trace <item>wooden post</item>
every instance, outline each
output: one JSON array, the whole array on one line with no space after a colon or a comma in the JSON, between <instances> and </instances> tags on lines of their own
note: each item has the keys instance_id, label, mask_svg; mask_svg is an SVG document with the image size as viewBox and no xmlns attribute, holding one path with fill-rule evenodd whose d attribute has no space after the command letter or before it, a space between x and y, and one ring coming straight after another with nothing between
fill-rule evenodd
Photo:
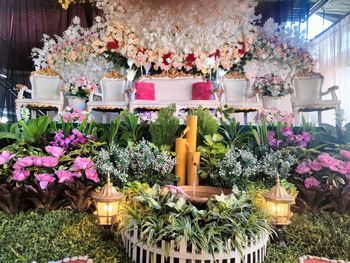
<instances>
[{"instance_id":1,"label":"wooden post","mask_svg":"<svg viewBox=\"0 0 350 263\"><path fill-rule=\"evenodd\" d=\"M197 116L193 115L189 115L187 118L187 126L189 129L186 136L188 144L190 148L190 152L191 150L193 152L196 151L197 135Z\"/></svg>"}]
</instances>

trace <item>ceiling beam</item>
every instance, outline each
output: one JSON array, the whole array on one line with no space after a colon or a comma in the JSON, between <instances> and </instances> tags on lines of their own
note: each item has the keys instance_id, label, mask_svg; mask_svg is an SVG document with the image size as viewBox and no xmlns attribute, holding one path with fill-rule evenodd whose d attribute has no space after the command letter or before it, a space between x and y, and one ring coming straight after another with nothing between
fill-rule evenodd
<instances>
[{"instance_id":1,"label":"ceiling beam","mask_svg":"<svg viewBox=\"0 0 350 263\"><path fill-rule=\"evenodd\" d=\"M333 0L318 0L310 9L309 16L313 15L315 13L325 5L329 2Z\"/></svg>"}]
</instances>

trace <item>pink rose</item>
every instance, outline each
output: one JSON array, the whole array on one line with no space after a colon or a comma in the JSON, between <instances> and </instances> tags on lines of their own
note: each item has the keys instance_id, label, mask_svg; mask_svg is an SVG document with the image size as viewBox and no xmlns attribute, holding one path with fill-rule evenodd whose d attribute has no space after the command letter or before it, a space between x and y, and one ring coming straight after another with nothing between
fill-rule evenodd
<instances>
[{"instance_id":1,"label":"pink rose","mask_svg":"<svg viewBox=\"0 0 350 263\"><path fill-rule=\"evenodd\" d=\"M16 163L14 164L14 168L17 169L20 167L26 167L33 166L33 158L29 156L27 157L25 157L17 159Z\"/></svg>"},{"instance_id":2,"label":"pink rose","mask_svg":"<svg viewBox=\"0 0 350 263\"><path fill-rule=\"evenodd\" d=\"M97 173L96 169L90 168L85 171L86 178L95 182L96 183L98 183L100 180Z\"/></svg>"},{"instance_id":3,"label":"pink rose","mask_svg":"<svg viewBox=\"0 0 350 263\"><path fill-rule=\"evenodd\" d=\"M350 161L350 151L345 150L341 150L340 153L341 156Z\"/></svg>"},{"instance_id":4,"label":"pink rose","mask_svg":"<svg viewBox=\"0 0 350 263\"><path fill-rule=\"evenodd\" d=\"M301 163L297 166L296 171L297 173L301 174L305 174L310 172L311 170L310 165L309 167L309 162L308 162L305 161Z\"/></svg>"},{"instance_id":5,"label":"pink rose","mask_svg":"<svg viewBox=\"0 0 350 263\"><path fill-rule=\"evenodd\" d=\"M88 158L81 157L77 157L74 162L74 168L77 170L85 170L92 167L93 166L93 162Z\"/></svg>"},{"instance_id":6,"label":"pink rose","mask_svg":"<svg viewBox=\"0 0 350 263\"><path fill-rule=\"evenodd\" d=\"M45 149L47 152L53 156L58 158L59 157L65 152L63 148L59 147L51 146L46 146Z\"/></svg>"},{"instance_id":7,"label":"pink rose","mask_svg":"<svg viewBox=\"0 0 350 263\"><path fill-rule=\"evenodd\" d=\"M36 177L36 179L39 183L41 189L45 190L47 188L48 184L55 181L55 178L49 174L45 173L41 174L38 174Z\"/></svg>"},{"instance_id":8,"label":"pink rose","mask_svg":"<svg viewBox=\"0 0 350 263\"><path fill-rule=\"evenodd\" d=\"M308 189L312 187L318 187L320 185L320 181L319 181L313 177L309 177L305 179L304 182L305 187Z\"/></svg>"},{"instance_id":9,"label":"pink rose","mask_svg":"<svg viewBox=\"0 0 350 263\"><path fill-rule=\"evenodd\" d=\"M58 164L58 158L50 156L44 156L43 158L42 156L41 162L42 160L42 165L45 167L50 167L52 168L57 166Z\"/></svg>"},{"instance_id":10,"label":"pink rose","mask_svg":"<svg viewBox=\"0 0 350 263\"><path fill-rule=\"evenodd\" d=\"M12 154L12 156L9 152L5 150L6 151L3 151L0 155L0 165L2 165L7 162L15 156L15 154Z\"/></svg>"},{"instance_id":11,"label":"pink rose","mask_svg":"<svg viewBox=\"0 0 350 263\"><path fill-rule=\"evenodd\" d=\"M14 171L12 179L15 181L23 181L27 179L29 177L30 173L29 171L23 169L21 170L16 170Z\"/></svg>"},{"instance_id":12,"label":"pink rose","mask_svg":"<svg viewBox=\"0 0 350 263\"><path fill-rule=\"evenodd\" d=\"M58 182L61 183L68 183L73 182L73 173L70 171L63 170L59 170L54 174L56 174L59 180Z\"/></svg>"}]
</instances>

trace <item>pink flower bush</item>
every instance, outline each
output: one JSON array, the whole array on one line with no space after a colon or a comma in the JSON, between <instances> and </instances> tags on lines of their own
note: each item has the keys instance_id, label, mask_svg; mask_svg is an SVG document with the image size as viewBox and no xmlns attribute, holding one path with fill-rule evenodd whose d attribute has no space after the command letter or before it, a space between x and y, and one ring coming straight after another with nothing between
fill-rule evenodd
<instances>
[{"instance_id":1,"label":"pink flower bush","mask_svg":"<svg viewBox=\"0 0 350 263\"><path fill-rule=\"evenodd\" d=\"M73 182L74 178L74 174L70 171L63 170L59 170L55 172L55 173L59 180L57 181L60 183L69 183Z\"/></svg>"},{"instance_id":2,"label":"pink flower bush","mask_svg":"<svg viewBox=\"0 0 350 263\"><path fill-rule=\"evenodd\" d=\"M41 189L45 190L47 188L48 184L55 181L56 180L52 175L45 173L41 174L38 174L36 177L36 179L39 183Z\"/></svg>"},{"instance_id":3,"label":"pink flower bush","mask_svg":"<svg viewBox=\"0 0 350 263\"><path fill-rule=\"evenodd\" d=\"M41 158L42 166L52 168L57 166L58 164L58 158L49 156L45 156Z\"/></svg>"},{"instance_id":4,"label":"pink flower bush","mask_svg":"<svg viewBox=\"0 0 350 263\"><path fill-rule=\"evenodd\" d=\"M324 153L318 156L318 160L321 164L324 167L328 168L333 171L337 172L338 170L338 165L342 164L341 163L341 161L336 159L328 154L329 153Z\"/></svg>"},{"instance_id":5,"label":"pink flower bush","mask_svg":"<svg viewBox=\"0 0 350 263\"><path fill-rule=\"evenodd\" d=\"M55 135L54 140L50 142L50 146L60 147L67 151L71 150L75 148L79 145L82 145L88 142L89 139L92 139L88 136L86 136L82 133L76 129L74 129L70 135L66 137L64 135L62 130L56 132Z\"/></svg>"},{"instance_id":6,"label":"pink flower bush","mask_svg":"<svg viewBox=\"0 0 350 263\"><path fill-rule=\"evenodd\" d=\"M22 169L18 170L14 170L12 180L17 181L23 181L27 179L30 175L30 171L24 170L25 169Z\"/></svg>"},{"instance_id":7,"label":"pink flower bush","mask_svg":"<svg viewBox=\"0 0 350 263\"><path fill-rule=\"evenodd\" d=\"M57 158L61 156L65 151L63 148L55 146L46 146L45 148L46 152L52 155L52 156Z\"/></svg>"},{"instance_id":8,"label":"pink flower bush","mask_svg":"<svg viewBox=\"0 0 350 263\"><path fill-rule=\"evenodd\" d=\"M64 112L61 115L64 122L81 122L87 119L88 124L90 121L88 117L89 115L87 111L84 111L78 108L74 108L66 107Z\"/></svg>"},{"instance_id":9,"label":"pink flower bush","mask_svg":"<svg viewBox=\"0 0 350 263\"><path fill-rule=\"evenodd\" d=\"M73 168L76 170L86 170L86 169L94 167L93 166L93 162L89 159L91 158L77 157L74 162L74 164Z\"/></svg>"},{"instance_id":10,"label":"pink flower bush","mask_svg":"<svg viewBox=\"0 0 350 263\"><path fill-rule=\"evenodd\" d=\"M302 148L306 148L307 147L309 142L310 142L314 139L309 133L304 131L300 134L297 134L293 132L292 128L291 128L287 125L285 125L281 130L282 135L283 137L279 139L277 138L276 133L275 131L269 131L268 134L268 142L271 147L274 147L278 148L282 146L298 146Z\"/></svg>"},{"instance_id":11,"label":"pink flower bush","mask_svg":"<svg viewBox=\"0 0 350 263\"><path fill-rule=\"evenodd\" d=\"M349 161L350 161L350 151L345 150L341 150L340 153L340 155Z\"/></svg>"},{"instance_id":12,"label":"pink flower bush","mask_svg":"<svg viewBox=\"0 0 350 263\"><path fill-rule=\"evenodd\" d=\"M310 168L309 162L305 161L301 163L297 166L296 171L297 173L301 174L305 174L310 172L311 170L311 166Z\"/></svg>"},{"instance_id":13,"label":"pink flower bush","mask_svg":"<svg viewBox=\"0 0 350 263\"><path fill-rule=\"evenodd\" d=\"M40 156L34 156L32 157L33 161L33 165L39 167L43 166L42 161L42 157Z\"/></svg>"},{"instance_id":14,"label":"pink flower bush","mask_svg":"<svg viewBox=\"0 0 350 263\"><path fill-rule=\"evenodd\" d=\"M320 183L320 181L319 181L313 177L309 177L304 180L304 184L307 189L314 187L319 187Z\"/></svg>"},{"instance_id":15,"label":"pink flower bush","mask_svg":"<svg viewBox=\"0 0 350 263\"><path fill-rule=\"evenodd\" d=\"M6 151L3 151L0 155L0 165L2 165L6 163L10 160L16 155L14 154L11 155L8 151L4 150Z\"/></svg>"},{"instance_id":16,"label":"pink flower bush","mask_svg":"<svg viewBox=\"0 0 350 263\"><path fill-rule=\"evenodd\" d=\"M87 169L85 171L86 178L95 182L96 183L98 183L100 180L98 176L98 174L96 170L97 169L91 168Z\"/></svg>"},{"instance_id":17,"label":"pink flower bush","mask_svg":"<svg viewBox=\"0 0 350 263\"><path fill-rule=\"evenodd\" d=\"M16 162L13 166L14 169L21 169L21 168L33 166L33 157L29 156L21 158L18 158Z\"/></svg>"}]
</instances>

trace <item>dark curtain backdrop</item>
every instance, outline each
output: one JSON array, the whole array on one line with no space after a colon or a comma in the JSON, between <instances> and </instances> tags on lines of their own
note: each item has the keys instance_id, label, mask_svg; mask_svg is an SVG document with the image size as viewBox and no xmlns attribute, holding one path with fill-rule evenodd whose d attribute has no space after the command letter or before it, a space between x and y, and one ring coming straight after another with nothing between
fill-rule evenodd
<instances>
[{"instance_id":1,"label":"dark curtain backdrop","mask_svg":"<svg viewBox=\"0 0 350 263\"><path fill-rule=\"evenodd\" d=\"M75 15L80 17L82 26L91 26L94 17L98 14L101 15L100 11L89 4L77 4L70 6L68 10L63 10L57 2L57 0L0 0L0 118L4 116L8 118L10 122L15 121L15 116L14 111L15 107L14 103L17 93L14 87L16 83L23 83L29 85L29 81L28 77L30 73L34 68L30 56L31 49L34 47L42 47L42 38L44 33L52 36L53 34L60 35L70 24L71 20ZM298 20L304 19L309 9L300 3L309 3L305 0L283 0L279 1L272 1L260 2L257 9L257 13L262 13L264 22L267 18L272 17L278 22L284 22L289 19Z\"/></svg>"}]
</instances>

